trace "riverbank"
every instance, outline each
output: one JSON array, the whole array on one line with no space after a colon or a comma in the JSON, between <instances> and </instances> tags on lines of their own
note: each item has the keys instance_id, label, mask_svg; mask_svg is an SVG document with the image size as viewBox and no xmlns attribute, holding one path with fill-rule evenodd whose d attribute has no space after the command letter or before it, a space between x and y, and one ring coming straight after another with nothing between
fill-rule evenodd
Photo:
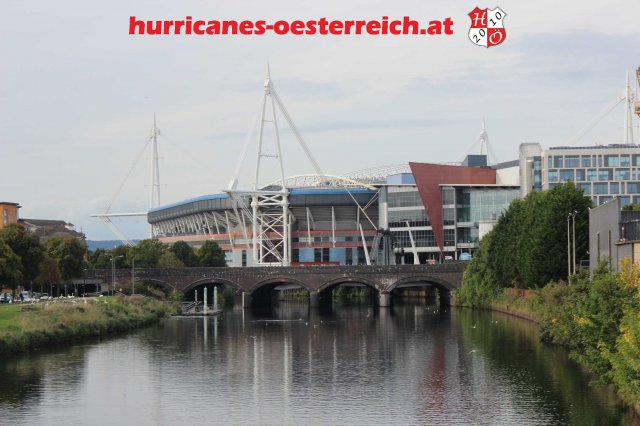
<instances>
[{"instance_id":1,"label":"riverbank","mask_svg":"<svg viewBox=\"0 0 640 426\"><path fill-rule=\"evenodd\" d=\"M176 308L172 305L139 296L131 297L115 297L67 300L53 303L0 306L0 355L36 350L49 346L73 342L90 337L102 336L130 330L156 322L160 319L174 313Z\"/></svg>"}]
</instances>

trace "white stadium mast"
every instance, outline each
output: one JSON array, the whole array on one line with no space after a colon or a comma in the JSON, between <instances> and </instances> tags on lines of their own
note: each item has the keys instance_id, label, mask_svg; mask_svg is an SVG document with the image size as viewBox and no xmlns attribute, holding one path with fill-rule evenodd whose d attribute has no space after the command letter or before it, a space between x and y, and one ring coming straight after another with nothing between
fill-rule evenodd
<instances>
[{"instance_id":1,"label":"white stadium mast","mask_svg":"<svg viewBox=\"0 0 640 426\"><path fill-rule=\"evenodd\" d=\"M292 221L289 210L288 193L286 185L281 143L277 118L277 109L281 113L318 176L324 175L276 91L271 78L268 64L267 66L259 123L259 136L257 145L254 178L251 190L241 190L237 188L241 165L244 160L250 141L250 136L246 140L236 172L226 191L234 201L236 210L239 206L243 213L250 217L252 222L252 242L253 260L255 265L269 265L288 266L291 261L291 238L290 229ZM280 179L277 185L262 187L261 182L261 173L263 166L263 160L268 158L277 159ZM266 123L272 123L275 139L275 152L269 152L265 150L266 144L264 132ZM251 198L251 210L246 204L246 196ZM271 115L267 117L270 109Z\"/></svg>"},{"instance_id":2,"label":"white stadium mast","mask_svg":"<svg viewBox=\"0 0 640 426\"><path fill-rule=\"evenodd\" d=\"M150 203L150 209L160 206L160 185L159 168L157 138L160 132L156 124L156 117L154 113L153 126L147 142L134 161L131 167L123 180L117 189L103 213L90 215L100 219L109 226L118 238L126 245L131 246L135 244L112 222L111 218L136 217L146 217L148 212L114 213L110 213L111 207L123 188L127 180L149 144L151 144L151 150ZM150 234L152 238L152 226L149 224Z\"/></svg>"}]
</instances>

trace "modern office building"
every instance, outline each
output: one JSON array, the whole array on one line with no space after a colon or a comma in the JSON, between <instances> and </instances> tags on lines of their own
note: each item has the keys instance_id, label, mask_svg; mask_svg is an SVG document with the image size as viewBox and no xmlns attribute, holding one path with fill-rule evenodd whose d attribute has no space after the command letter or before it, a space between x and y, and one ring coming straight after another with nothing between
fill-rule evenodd
<instances>
[{"instance_id":1,"label":"modern office building","mask_svg":"<svg viewBox=\"0 0 640 426\"><path fill-rule=\"evenodd\" d=\"M520 144L520 154L519 158L521 187L523 196L533 190L549 189L558 184L569 181L573 181L584 190L585 194L591 197L595 205L600 205L619 197L622 206L633 203L640 203L640 145L624 144L582 147L556 147L545 149L537 144Z\"/></svg>"}]
</instances>

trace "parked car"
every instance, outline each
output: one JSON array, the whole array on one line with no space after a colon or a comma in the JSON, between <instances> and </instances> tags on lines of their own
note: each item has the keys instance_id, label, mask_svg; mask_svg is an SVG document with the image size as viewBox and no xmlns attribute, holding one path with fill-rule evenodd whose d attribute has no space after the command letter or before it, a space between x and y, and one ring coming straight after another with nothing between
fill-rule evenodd
<instances>
[{"instance_id":1,"label":"parked car","mask_svg":"<svg viewBox=\"0 0 640 426\"><path fill-rule=\"evenodd\" d=\"M460 260L464 261L468 261L472 259L472 255L470 253L464 252L460 254L459 259Z\"/></svg>"},{"instance_id":2,"label":"parked car","mask_svg":"<svg viewBox=\"0 0 640 426\"><path fill-rule=\"evenodd\" d=\"M6 293L0 293L0 303L12 303L12 295L9 293L4 292Z\"/></svg>"}]
</instances>

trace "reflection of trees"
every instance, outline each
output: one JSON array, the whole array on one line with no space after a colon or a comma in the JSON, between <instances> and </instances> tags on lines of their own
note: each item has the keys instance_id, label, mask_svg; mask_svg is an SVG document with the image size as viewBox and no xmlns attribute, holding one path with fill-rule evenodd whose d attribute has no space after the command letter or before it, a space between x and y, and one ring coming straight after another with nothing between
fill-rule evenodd
<instances>
[{"instance_id":1,"label":"reflection of trees","mask_svg":"<svg viewBox=\"0 0 640 426\"><path fill-rule=\"evenodd\" d=\"M474 373L488 375L504 383L514 390L510 394L514 406L529 406L535 400L540 412L552 417L551 421L566 424L606 424L619 423L613 420L619 415L612 393L604 389L590 388L589 379L576 364L570 361L565 351L561 348L543 344L539 340L539 333L534 323L495 312L479 312L466 309L458 309L452 316L453 323L460 340L459 362L465 362ZM466 387L472 385L470 376L460 376ZM595 400L604 401L610 412L605 411Z\"/></svg>"},{"instance_id":2,"label":"reflection of trees","mask_svg":"<svg viewBox=\"0 0 640 426\"><path fill-rule=\"evenodd\" d=\"M0 364L0 412L4 411L5 406L8 409L21 409L29 405L37 404L44 393L48 383L64 383L67 388L77 388L85 371L85 349L81 347L72 347L67 349L20 356L3 360Z\"/></svg>"}]
</instances>

